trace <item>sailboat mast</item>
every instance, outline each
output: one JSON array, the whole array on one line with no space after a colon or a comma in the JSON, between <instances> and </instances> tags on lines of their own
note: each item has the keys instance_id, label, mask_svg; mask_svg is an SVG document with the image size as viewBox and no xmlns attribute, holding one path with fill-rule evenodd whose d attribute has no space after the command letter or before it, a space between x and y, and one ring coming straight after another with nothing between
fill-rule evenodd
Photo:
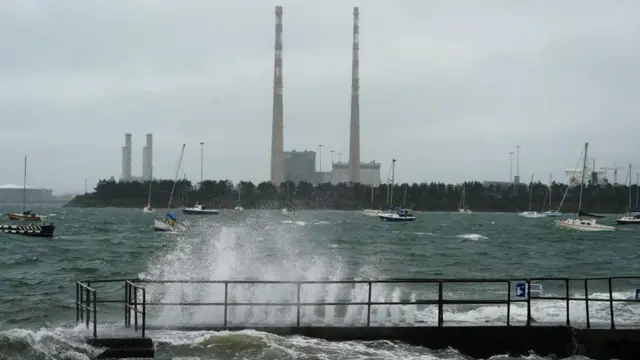
<instances>
[{"instance_id":1,"label":"sailboat mast","mask_svg":"<svg viewBox=\"0 0 640 360\"><path fill-rule=\"evenodd\" d=\"M633 165L629 164L629 170L628 168L629 178L629 191L628 198L629 196L628 203L628 210L629 214L631 214L632 200L632 193L631 189L632 179L632 166Z\"/></svg>"},{"instance_id":2,"label":"sailboat mast","mask_svg":"<svg viewBox=\"0 0 640 360\"><path fill-rule=\"evenodd\" d=\"M25 156L24 159L24 165L23 184L23 196L22 213L24 214L26 210L26 191L27 171L27 156Z\"/></svg>"},{"instance_id":3,"label":"sailboat mast","mask_svg":"<svg viewBox=\"0 0 640 360\"><path fill-rule=\"evenodd\" d=\"M182 150L181 153L176 171L174 178L174 183L171 191L167 209L169 210L174 192L177 179L179 175L182 159L183 159L184 151L186 144L183 144Z\"/></svg>"},{"instance_id":4,"label":"sailboat mast","mask_svg":"<svg viewBox=\"0 0 640 360\"><path fill-rule=\"evenodd\" d=\"M394 159L392 159L392 172L391 176L390 193L389 200L390 198L390 204L393 204L393 193L395 182L395 164L396 160Z\"/></svg>"},{"instance_id":5,"label":"sailboat mast","mask_svg":"<svg viewBox=\"0 0 640 360\"><path fill-rule=\"evenodd\" d=\"M578 216L581 210L582 199L583 195L584 181L587 164L588 143L586 141L585 146L584 153L583 166L581 174L581 184L579 200L578 212Z\"/></svg>"},{"instance_id":6,"label":"sailboat mast","mask_svg":"<svg viewBox=\"0 0 640 360\"><path fill-rule=\"evenodd\" d=\"M529 189L530 194L529 205L529 210L527 211L531 212L532 203L533 185L534 176L532 173Z\"/></svg>"},{"instance_id":7,"label":"sailboat mast","mask_svg":"<svg viewBox=\"0 0 640 360\"><path fill-rule=\"evenodd\" d=\"M550 173L549 176L549 191L548 206L550 210L552 209L551 205L551 201L552 177L552 173Z\"/></svg>"}]
</instances>

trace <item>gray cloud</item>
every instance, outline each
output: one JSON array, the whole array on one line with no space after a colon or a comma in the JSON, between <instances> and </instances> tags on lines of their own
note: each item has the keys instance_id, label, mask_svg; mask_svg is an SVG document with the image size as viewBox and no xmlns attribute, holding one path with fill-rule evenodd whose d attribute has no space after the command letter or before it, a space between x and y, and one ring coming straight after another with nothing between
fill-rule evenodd
<instances>
[{"instance_id":1,"label":"gray cloud","mask_svg":"<svg viewBox=\"0 0 640 360\"><path fill-rule=\"evenodd\" d=\"M30 155L30 184L80 191L87 176L90 184L101 178L119 175L123 132L133 132L135 173L140 173L144 133L152 132L155 138L154 171L157 176L170 177L182 143L187 142L185 170L193 180L199 179L199 141L205 141L206 177L266 181L269 171L274 5L284 5L285 149L317 149L317 144L324 144L323 169L329 168L330 148L347 155L348 147L352 4L337 0L268 2L150 1L11 0L0 2L0 153L7 168L0 177L0 183L21 183L22 154ZM521 145L521 177L546 180L550 171L556 179L564 178L562 170L575 165L584 141L589 141L598 166L624 165L632 161L640 171L640 162L634 152L637 141L636 125L640 114L634 100L640 89L640 71L635 63L640 53L639 3L632 1L540 1L527 3L507 1L394 1L369 0L361 5L361 125L362 159L382 162L384 174L392 156L398 158L397 178L401 181L507 180L510 151Z\"/></svg>"}]
</instances>

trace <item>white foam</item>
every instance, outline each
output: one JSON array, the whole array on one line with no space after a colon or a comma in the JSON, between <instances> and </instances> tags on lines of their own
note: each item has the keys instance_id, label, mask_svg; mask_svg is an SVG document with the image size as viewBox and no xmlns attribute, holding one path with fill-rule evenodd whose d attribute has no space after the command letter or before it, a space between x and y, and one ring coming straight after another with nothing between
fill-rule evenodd
<instances>
[{"instance_id":1,"label":"white foam","mask_svg":"<svg viewBox=\"0 0 640 360\"><path fill-rule=\"evenodd\" d=\"M467 234L457 235L456 237L464 239L476 241L481 240L487 239L487 237L483 235L479 234L471 233L473 234Z\"/></svg>"}]
</instances>

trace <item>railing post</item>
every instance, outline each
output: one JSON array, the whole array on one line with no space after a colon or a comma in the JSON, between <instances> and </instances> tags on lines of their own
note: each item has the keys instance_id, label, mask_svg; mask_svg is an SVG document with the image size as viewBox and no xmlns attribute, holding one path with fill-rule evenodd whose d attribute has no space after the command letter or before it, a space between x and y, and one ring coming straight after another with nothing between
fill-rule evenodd
<instances>
[{"instance_id":1,"label":"railing post","mask_svg":"<svg viewBox=\"0 0 640 360\"><path fill-rule=\"evenodd\" d=\"M128 307L129 303L128 304L129 298L128 293L129 289L129 285L128 281L125 281L124 288L124 312L125 327L128 328L130 323L129 319L130 313L130 311Z\"/></svg>"},{"instance_id":2,"label":"railing post","mask_svg":"<svg viewBox=\"0 0 640 360\"><path fill-rule=\"evenodd\" d=\"M96 338L97 338L97 293L94 289L93 294L93 337Z\"/></svg>"},{"instance_id":3,"label":"railing post","mask_svg":"<svg viewBox=\"0 0 640 360\"><path fill-rule=\"evenodd\" d=\"M87 286L85 289L86 293L85 292L86 308L86 317L85 321L87 330L89 328L90 318L90 302L91 296L90 291L88 285Z\"/></svg>"},{"instance_id":4,"label":"railing post","mask_svg":"<svg viewBox=\"0 0 640 360\"><path fill-rule=\"evenodd\" d=\"M614 310L613 294L612 277L609 277L608 281L609 291L609 297L610 311L610 315L611 329L615 329Z\"/></svg>"},{"instance_id":5,"label":"railing post","mask_svg":"<svg viewBox=\"0 0 640 360\"><path fill-rule=\"evenodd\" d=\"M531 324L531 300L530 291L531 279L527 279L526 282L527 286L526 290L527 312L526 326L530 326Z\"/></svg>"},{"instance_id":6,"label":"railing post","mask_svg":"<svg viewBox=\"0 0 640 360\"><path fill-rule=\"evenodd\" d=\"M443 305L443 281L439 281L438 286L438 327L442 327L444 322Z\"/></svg>"},{"instance_id":7,"label":"railing post","mask_svg":"<svg viewBox=\"0 0 640 360\"><path fill-rule=\"evenodd\" d=\"M80 321L80 289L79 282L76 282L76 326Z\"/></svg>"},{"instance_id":8,"label":"railing post","mask_svg":"<svg viewBox=\"0 0 640 360\"><path fill-rule=\"evenodd\" d=\"M565 284L566 304L566 325L570 327L570 288L569 279L565 277Z\"/></svg>"},{"instance_id":9,"label":"railing post","mask_svg":"<svg viewBox=\"0 0 640 360\"><path fill-rule=\"evenodd\" d=\"M134 286L132 286L133 291L134 311L134 331L138 332L138 311L137 292L138 288Z\"/></svg>"},{"instance_id":10,"label":"railing post","mask_svg":"<svg viewBox=\"0 0 640 360\"><path fill-rule=\"evenodd\" d=\"M296 301L297 307L296 326L299 327L300 327L300 310L301 290L301 283L299 282L297 282L297 296Z\"/></svg>"},{"instance_id":11,"label":"railing post","mask_svg":"<svg viewBox=\"0 0 640 360\"><path fill-rule=\"evenodd\" d=\"M372 289L372 283L370 280L368 283L368 292L367 311L367 325L365 326L369 327L370 325L371 309Z\"/></svg>"},{"instance_id":12,"label":"railing post","mask_svg":"<svg viewBox=\"0 0 640 360\"><path fill-rule=\"evenodd\" d=\"M142 335L143 339L145 337L146 321L146 290L143 286L142 291L142 302L143 300L142 307Z\"/></svg>"},{"instance_id":13,"label":"railing post","mask_svg":"<svg viewBox=\"0 0 640 360\"><path fill-rule=\"evenodd\" d=\"M79 324L80 323L84 323L84 309L83 305L84 301L83 299L84 295L84 288L83 288L81 283L78 283L79 299L78 310L80 314L79 318L80 318Z\"/></svg>"},{"instance_id":14,"label":"railing post","mask_svg":"<svg viewBox=\"0 0 640 360\"><path fill-rule=\"evenodd\" d=\"M227 316L228 308L228 283L226 280L224 283L224 328L226 328L228 319L227 320L228 314Z\"/></svg>"},{"instance_id":15,"label":"railing post","mask_svg":"<svg viewBox=\"0 0 640 360\"><path fill-rule=\"evenodd\" d=\"M507 280L507 314L506 325L509 326L510 326L510 317L511 297L511 280Z\"/></svg>"},{"instance_id":16,"label":"railing post","mask_svg":"<svg viewBox=\"0 0 640 360\"><path fill-rule=\"evenodd\" d=\"M588 284L588 280L586 277L584 280L584 291L585 301L586 321L586 326L588 330L590 327L590 318L589 303Z\"/></svg>"}]
</instances>

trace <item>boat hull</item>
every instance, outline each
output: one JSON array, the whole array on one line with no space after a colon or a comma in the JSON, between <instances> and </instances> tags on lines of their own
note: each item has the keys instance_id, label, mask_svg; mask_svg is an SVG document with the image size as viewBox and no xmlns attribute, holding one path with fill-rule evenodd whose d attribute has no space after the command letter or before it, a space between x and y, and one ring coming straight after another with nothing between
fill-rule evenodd
<instances>
[{"instance_id":1,"label":"boat hull","mask_svg":"<svg viewBox=\"0 0 640 360\"><path fill-rule=\"evenodd\" d=\"M558 217L564 215L561 212L557 211L548 211L544 213L547 217Z\"/></svg>"},{"instance_id":2,"label":"boat hull","mask_svg":"<svg viewBox=\"0 0 640 360\"><path fill-rule=\"evenodd\" d=\"M37 225L30 224L28 225L0 225L0 233L3 233L19 235L31 237L53 237L55 229L55 224Z\"/></svg>"},{"instance_id":3,"label":"boat hull","mask_svg":"<svg viewBox=\"0 0 640 360\"><path fill-rule=\"evenodd\" d=\"M182 213L186 215L219 215L220 211L216 209L207 209L203 210L191 209L184 208L186 209L182 209Z\"/></svg>"},{"instance_id":4,"label":"boat hull","mask_svg":"<svg viewBox=\"0 0 640 360\"><path fill-rule=\"evenodd\" d=\"M620 225L640 225L640 218L630 217L621 217L623 218L616 219L616 223Z\"/></svg>"},{"instance_id":5,"label":"boat hull","mask_svg":"<svg viewBox=\"0 0 640 360\"><path fill-rule=\"evenodd\" d=\"M472 211L468 209L460 209L459 208L458 213L472 213Z\"/></svg>"},{"instance_id":6,"label":"boat hull","mask_svg":"<svg viewBox=\"0 0 640 360\"><path fill-rule=\"evenodd\" d=\"M146 207L143 209L143 213L155 213L155 209L150 208Z\"/></svg>"},{"instance_id":7,"label":"boat hull","mask_svg":"<svg viewBox=\"0 0 640 360\"><path fill-rule=\"evenodd\" d=\"M542 213L534 212L522 212L517 214L521 217L530 218L540 218L547 217L547 215Z\"/></svg>"},{"instance_id":8,"label":"boat hull","mask_svg":"<svg viewBox=\"0 0 640 360\"><path fill-rule=\"evenodd\" d=\"M42 220L41 216L34 214L30 214L12 213L8 213L8 218L11 220L36 221L42 221Z\"/></svg>"},{"instance_id":9,"label":"boat hull","mask_svg":"<svg viewBox=\"0 0 640 360\"><path fill-rule=\"evenodd\" d=\"M379 217L381 221L392 222L411 222L416 220L417 219L413 216L401 216L385 214L378 214L378 218Z\"/></svg>"},{"instance_id":10,"label":"boat hull","mask_svg":"<svg viewBox=\"0 0 640 360\"><path fill-rule=\"evenodd\" d=\"M178 224L174 225L173 226L168 224L163 221L156 219L154 219L154 231L163 232L171 232L184 231L185 229L184 227Z\"/></svg>"},{"instance_id":11,"label":"boat hull","mask_svg":"<svg viewBox=\"0 0 640 360\"><path fill-rule=\"evenodd\" d=\"M374 210L364 209L366 210L362 210L361 213L363 216L376 217L380 214L380 211Z\"/></svg>"},{"instance_id":12,"label":"boat hull","mask_svg":"<svg viewBox=\"0 0 640 360\"><path fill-rule=\"evenodd\" d=\"M611 226L604 225L598 224L592 220L581 220L570 219L566 220L556 220L556 227L572 230L592 232L615 231L615 227Z\"/></svg>"}]
</instances>

